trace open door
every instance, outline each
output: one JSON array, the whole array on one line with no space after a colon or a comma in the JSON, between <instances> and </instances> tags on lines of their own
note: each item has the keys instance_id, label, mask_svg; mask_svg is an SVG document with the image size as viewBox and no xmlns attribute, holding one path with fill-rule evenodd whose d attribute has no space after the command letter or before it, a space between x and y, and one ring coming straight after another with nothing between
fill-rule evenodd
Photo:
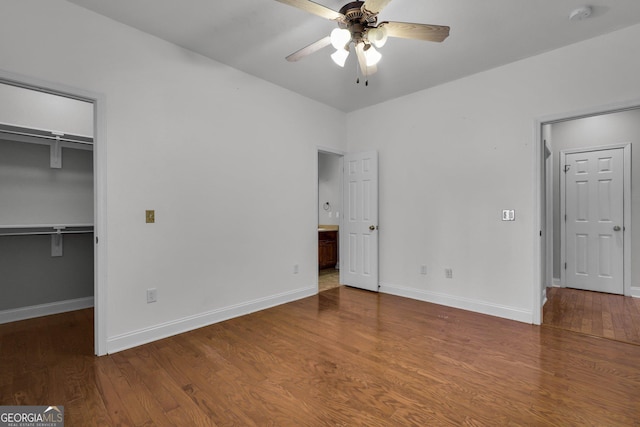
<instances>
[{"instance_id":1,"label":"open door","mask_svg":"<svg viewBox=\"0 0 640 427\"><path fill-rule=\"evenodd\" d=\"M377 292L379 288L378 269L378 156L376 151L365 152L348 154L344 156L343 193L344 197L343 210L343 219L341 227L340 282L346 285Z\"/></svg>"}]
</instances>

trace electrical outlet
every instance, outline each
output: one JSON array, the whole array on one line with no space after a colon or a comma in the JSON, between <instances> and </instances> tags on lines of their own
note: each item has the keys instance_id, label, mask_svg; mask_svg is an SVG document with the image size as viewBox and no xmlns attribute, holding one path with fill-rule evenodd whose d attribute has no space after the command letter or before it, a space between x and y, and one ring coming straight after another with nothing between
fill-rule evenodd
<instances>
[{"instance_id":1,"label":"electrical outlet","mask_svg":"<svg viewBox=\"0 0 640 427\"><path fill-rule=\"evenodd\" d=\"M453 276L453 272L451 268L446 268L445 271L445 277L451 279Z\"/></svg>"},{"instance_id":2,"label":"electrical outlet","mask_svg":"<svg viewBox=\"0 0 640 427\"><path fill-rule=\"evenodd\" d=\"M425 265L421 265L420 270L420 274L425 275L427 274L427 266Z\"/></svg>"},{"instance_id":3,"label":"electrical outlet","mask_svg":"<svg viewBox=\"0 0 640 427\"><path fill-rule=\"evenodd\" d=\"M153 303L157 301L157 289L155 288L149 288L151 289L147 289L147 303Z\"/></svg>"},{"instance_id":4,"label":"electrical outlet","mask_svg":"<svg viewBox=\"0 0 640 427\"><path fill-rule=\"evenodd\" d=\"M146 210L145 213L145 217L146 223L155 223L155 210Z\"/></svg>"}]
</instances>

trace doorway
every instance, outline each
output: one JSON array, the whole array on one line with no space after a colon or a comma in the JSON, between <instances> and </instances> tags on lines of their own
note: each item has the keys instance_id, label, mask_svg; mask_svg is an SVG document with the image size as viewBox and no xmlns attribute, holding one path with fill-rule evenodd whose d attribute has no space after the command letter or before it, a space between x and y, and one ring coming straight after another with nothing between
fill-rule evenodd
<instances>
[{"instance_id":1,"label":"doorway","mask_svg":"<svg viewBox=\"0 0 640 427\"><path fill-rule=\"evenodd\" d=\"M92 271L90 280L93 292L90 300L81 298L77 301L65 301L61 304L40 304L33 315L44 315L77 309L74 304L83 304L93 307L94 352L97 356L107 354L106 327L105 311L106 277L106 204L105 200L106 186L104 175L106 160L104 153L104 97L99 94L9 73L0 71L0 85L12 90L45 98L50 101L89 106L82 128L89 130L79 134L89 134L93 146L89 158L89 167L92 173L91 181L85 184L90 196L88 203L91 211L85 224L76 224L78 218L71 217L70 224L78 227L59 228L53 236L41 236L50 239L50 248L45 248L53 256L64 256L66 243L72 244L81 235L88 235L85 251L89 251ZM53 121L46 126L25 126L25 123L16 123L22 128L33 128L35 134L23 136L31 141L42 140L42 136L53 138L54 142L46 142L50 147L50 159L52 168L64 167L66 158L70 167L84 150L69 150L75 143L75 148L87 142L85 138L74 135L66 135ZM34 112L22 104L10 102L5 98L2 110L5 118L12 112L28 116ZM54 104L54 116L65 110L57 108ZM17 130L7 126L5 130L11 131ZM38 233L48 230L37 229ZM34 147L38 144L26 144ZM42 223L38 225L52 225Z\"/></svg>"},{"instance_id":2,"label":"doorway","mask_svg":"<svg viewBox=\"0 0 640 427\"><path fill-rule=\"evenodd\" d=\"M567 289L564 271L565 258L563 244L567 244L567 238L564 234L564 214L561 210L563 198L561 191L564 172L562 161L562 154L596 151L606 148L621 148L624 152L624 168L631 176L624 186L625 200L623 211L624 218L620 231L624 231L622 282L622 295L611 295L626 304L616 304L621 307L630 302L632 297L640 297L640 287L632 286L640 276L640 269L631 265L632 253L637 253L640 240L637 234L640 229L640 211L636 208L640 199L640 179L631 173L632 164L639 164L640 146L633 148L634 144L640 144L640 107L635 104L619 105L617 109L605 111L595 109L577 114L552 117L540 122L538 156L540 169L539 182L541 212L546 207L546 220L543 211L540 215L541 237L546 232L547 244L540 240L540 262L537 266L540 273L540 288L536 288L535 294L542 290L540 302L541 324L546 325L552 323L556 326L571 323L570 319L595 310L598 319L609 315L607 311L591 301L601 300L589 291ZM573 291L578 293L577 301L585 301L588 305L572 304L573 309L561 310L563 318L559 320L557 311L552 316L550 307L561 298L565 305L568 292L575 298ZM550 151L549 161L545 156L544 146ZM545 180L545 162L548 173ZM615 317L615 303L612 308Z\"/></svg>"},{"instance_id":3,"label":"doorway","mask_svg":"<svg viewBox=\"0 0 640 427\"><path fill-rule=\"evenodd\" d=\"M321 292L340 287L340 227L342 212L342 203L343 155L335 152L318 150L318 207L317 214L318 236L318 291Z\"/></svg>"}]
</instances>

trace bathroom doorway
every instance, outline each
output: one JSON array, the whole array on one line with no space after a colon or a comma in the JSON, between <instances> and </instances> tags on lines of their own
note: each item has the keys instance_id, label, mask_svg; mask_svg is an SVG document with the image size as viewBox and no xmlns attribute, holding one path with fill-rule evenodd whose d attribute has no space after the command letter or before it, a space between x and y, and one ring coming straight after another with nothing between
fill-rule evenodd
<instances>
[{"instance_id":1,"label":"bathroom doorway","mask_svg":"<svg viewBox=\"0 0 640 427\"><path fill-rule=\"evenodd\" d=\"M342 154L320 150L318 150L318 291L322 292L340 286L339 275L340 261L340 226L342 210L342 182L343 158Z\"/></svg>"}]
</instances>

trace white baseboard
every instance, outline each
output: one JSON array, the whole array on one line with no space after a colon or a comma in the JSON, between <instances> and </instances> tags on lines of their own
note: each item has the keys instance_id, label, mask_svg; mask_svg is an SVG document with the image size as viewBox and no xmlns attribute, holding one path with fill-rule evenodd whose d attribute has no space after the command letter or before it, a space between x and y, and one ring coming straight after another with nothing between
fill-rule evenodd
<instances>
[{"instance_id":1,"label":"white baseboard","mask_svg":"<svg viewBox=\"0 0 640 427\"><path fill-rule=\"evenodd\" d=\"M130 332L112 337L107 340L107 352L111 354L151 342L227 320L307 297L317 294L318 290L317 285L306 288L300 289L255 300L194 315Z\"/></svg>"},{"instance_id":2,"label":"white baseboard","mask_svg":"<svg viewBox=\"0 0 640 427\"><path fill-rule=\"evenodd\" d=\"M636 298L640 298L640 287L636 287L632 286L631 289L631 296Z\"/></svg>"},{"instance_id":3,"label":"white baseboard","mask_svg":"<svg viewBox=\"0 0 640 427\"><path fill-rule=\"evenodd\" d=\"M561 279L559 278L554 277L552 286L555 287L561 287Z\"/></svg>"},{"instance_id":4,"label":"white baseboard","mask_svg":"<svg viewBox=\"0 0 640 427\"><path fill-rule=\"evenodd\" d=\"M93 307L94 305L94 296L89 297L50 303L0 311L0 324L23 320L33 318L56 314Z\"/></svg>"},{"instance_id":5,"label":"white baseboard","mask_svg":"<svg viewBox=\"0 0 640 427\"><path fill-rule=\"evenodd\" d=\"M522 322L532 324L533 320L532 312L528 310L491 303L484 301L465 298L439 293L417 289L388 284L381 284L380 292L414 299L427 302L466 310L494 316Z\"/></svg>"}]
</instances>

